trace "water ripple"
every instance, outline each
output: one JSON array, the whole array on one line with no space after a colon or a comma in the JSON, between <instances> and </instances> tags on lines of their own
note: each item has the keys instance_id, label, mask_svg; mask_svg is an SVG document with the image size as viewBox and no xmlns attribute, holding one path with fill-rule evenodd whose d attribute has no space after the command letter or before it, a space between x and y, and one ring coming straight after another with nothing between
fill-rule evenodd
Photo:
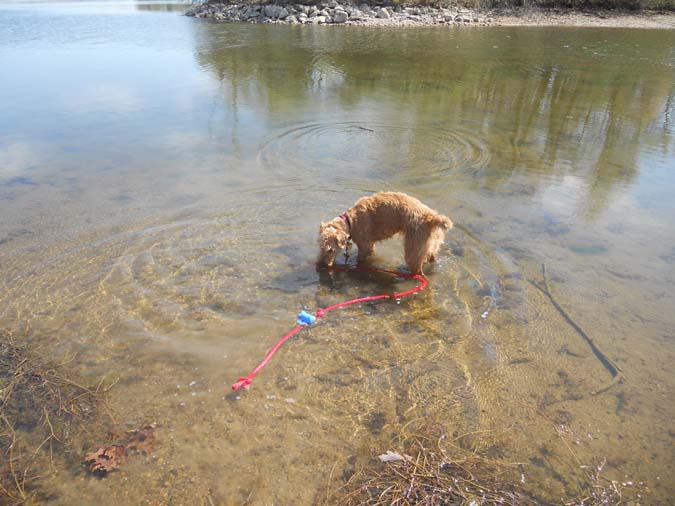
<instances>
[{"instance_id":1,"label":"water ripple","mask_svg":"<svg viewBox=\"0 0 675 506\"><path fill-rule=\"evenodd\" d=\"M417 180L436 182L459 172L474 173L486 166L490 159L490 152L486 143L476 135L460 129L451 129L434 125L424 126L408 126L370 122L345 121L306 124L288 129L275 136L260 148L258 159L261 166L282 178L315 180L326 178L331 181L347 181L357 179L365 183L369 181L389 181L393 178L398 178L403 182L413 183Z\"/></svg>"}]
</instances>

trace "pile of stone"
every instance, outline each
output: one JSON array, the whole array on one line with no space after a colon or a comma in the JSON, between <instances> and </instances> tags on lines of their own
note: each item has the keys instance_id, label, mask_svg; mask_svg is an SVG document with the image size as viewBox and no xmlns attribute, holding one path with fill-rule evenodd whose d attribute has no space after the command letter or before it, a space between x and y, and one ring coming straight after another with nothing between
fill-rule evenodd
<instances>
[{"instance_id":1,"label":"pile of stone","mask_svg":"<svg viewBox=\"0 0 675 506\"><path fill-rule=\"evenodd\" d=\"M339 25L436 25L440 24L451 25L491 25L493 20L466 9L437 8L426 6L413 7L397 6L393 7L379 6L338 4L335 0L320 1L315 5L296 4L232 4L207 2L193 6L186 14L190 16L233 22Z\"/></svg>"}]
</instances>

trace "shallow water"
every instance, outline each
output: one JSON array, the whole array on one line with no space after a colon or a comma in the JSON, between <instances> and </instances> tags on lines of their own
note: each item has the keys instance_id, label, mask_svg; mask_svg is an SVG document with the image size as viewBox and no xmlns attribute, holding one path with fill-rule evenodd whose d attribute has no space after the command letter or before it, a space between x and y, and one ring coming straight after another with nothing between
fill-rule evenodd
<instances>
[{"instance_id":1,"label":"shallow water","mask_svg":"<svg viewBox=\"0 0 675 506\"><path fill-rule=\"evenodd\" d=\"M550 28L477 28L379 29L219 24L182 16L182 6L155 2L0 3L0 325L70 363L73 372L95 383L116 381L109 403L122 430L157 421L159 442L153 456L133 461L104 480L90 479L71 457L42 481L53 503L317 504L359 465L395 446L396 437L428 423L456 436L458 444L508 462L519 462L526 480L551 499L575 492L581 465L605 464L608 478L644 483L645 504L667 504L674 494L675 301L675 173L675 31ZM312 268L318 223L338 215L360 196L379 190L407 191L457 222L429 276L430 288L413 299L343 310L289 341L244 394L232 395L228 385L250 371L273 343L294 325L294 315L362 294L385 293L408 283L386 277L339 273L320 275ZM540 281L543 263L556 300L622 370L626 381L594 396L612 378L588 346L530 281ZM394 269L402 263L401 244L395 240L380 246L371 264Z\"/></svg>"}]
</instances>

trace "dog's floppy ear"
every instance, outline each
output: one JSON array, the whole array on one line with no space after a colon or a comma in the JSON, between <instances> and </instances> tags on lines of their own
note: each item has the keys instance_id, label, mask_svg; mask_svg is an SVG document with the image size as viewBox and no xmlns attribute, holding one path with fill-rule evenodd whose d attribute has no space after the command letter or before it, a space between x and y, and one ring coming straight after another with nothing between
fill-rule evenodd
<instances>
[{"instance_id":1,"label":"dog's floppy ear","mask_svg":"<svg viewBox=\"0 0 675 506\"><path fill-rule=\"evenodd\" d=\"M345 247L349 238L348 234L342 231L338 231L337 236L338 245L340 249Z\"/></svg>"}]
</instances>

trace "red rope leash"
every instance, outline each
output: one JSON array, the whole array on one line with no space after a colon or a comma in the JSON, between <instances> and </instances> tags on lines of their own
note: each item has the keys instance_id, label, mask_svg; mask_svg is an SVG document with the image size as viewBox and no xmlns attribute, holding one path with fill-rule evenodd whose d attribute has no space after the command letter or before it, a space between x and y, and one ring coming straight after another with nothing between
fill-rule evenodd
<instances>
[{"instance_id":1,"label":"red rope leash","mask_svg":"<svg viewBox=\"0 0 675 506\"><path fill-rule=\"evenodd\" d=\"M416 275L395 271L375 268L353 267L333 265L327 268L334 270L385 273L416 280L421 283L413 288L403 292L363 297L350 300L324 308L317 309L316 314L316 319L323 317L330 312L350 305L382 299L398 299L423 290L428 286L428 282L423 275ZM282 345L291 337L310 324L299 324L280 339L267 353L263 359L248 376L241 378L231 386L233 390L237 390L243 387L247 387L251 384L253 379L260 371L267 364Z\"/></svg>"}]
</instances>

